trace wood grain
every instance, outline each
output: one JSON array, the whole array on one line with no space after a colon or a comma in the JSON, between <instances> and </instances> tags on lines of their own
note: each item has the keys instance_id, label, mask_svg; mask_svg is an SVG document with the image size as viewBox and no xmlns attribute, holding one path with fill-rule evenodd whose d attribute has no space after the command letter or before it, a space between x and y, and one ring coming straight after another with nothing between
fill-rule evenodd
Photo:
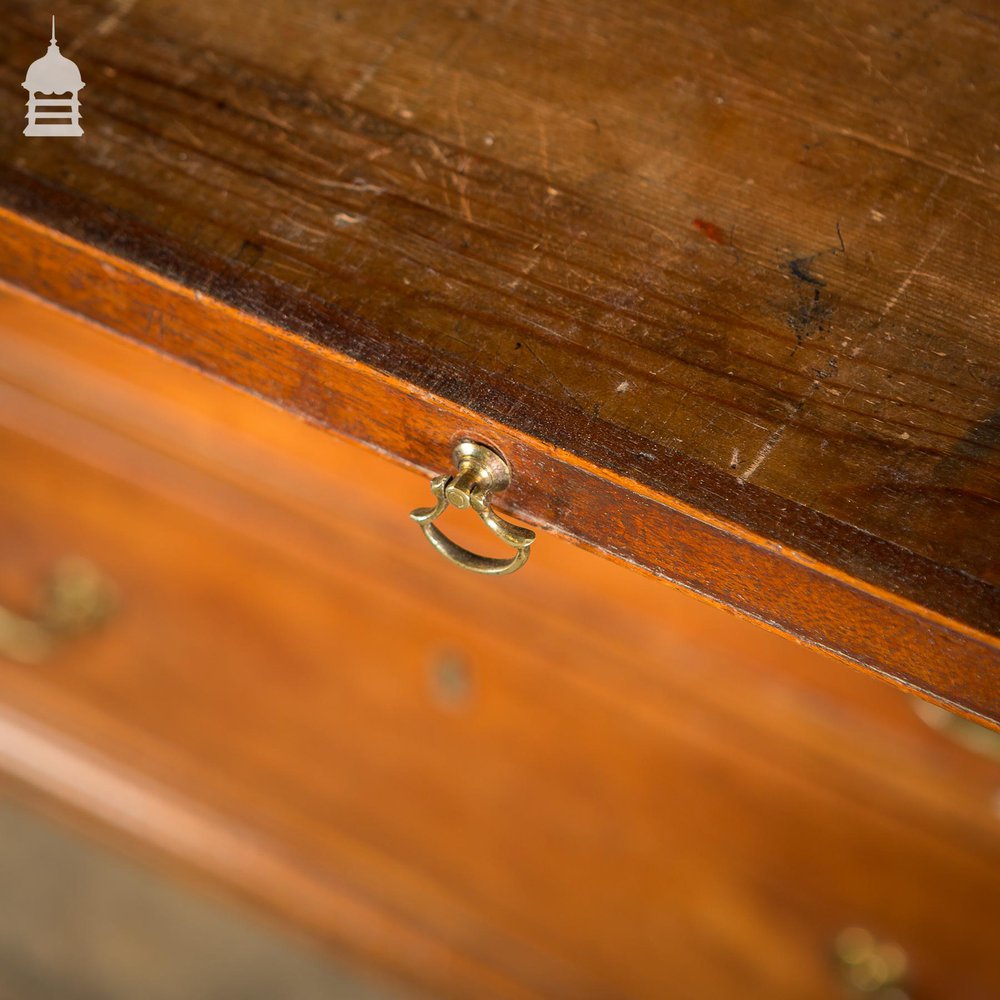
<instances>
[{"instance_id":1,"label":"wood grain","mask_svg":"<svg viewBox=\"0 0 1000 1000\"><path fill-rule=\"evenodd\" d=\"M212 876L360 958L448 996L496 998L719 996L829 1000L841 996L828 945L841 927L858 922L904 945L912 960L915 998L995 996L995 915L1000 895L995 764L950 745L920 722L899 693L722 611L552 538L532 558L532 572L456 586L453 572L399 514L397 498L425 495L424 479L78 321L51 321L5 329L0 357L0 450L6 477L0 500L0 601L27 610L49 564L70 550L95 560L120 588L120 613L102 632L77 640L40 667L0 664L0 770L147 847ZM23 302L7 301L5 318L28 315Z\"/></svg>"},{"instance_id":2,"label":"wood grain","mask_svg":"<svg viewBox=\"0 0 1000 1000\"><path fill-rule=\"evenodd\" d=\"M471 427L512 448L522 475L508 503L529 519L663 576L982 718L999 717L998 674L998 243L993 235L1000 188L997 51L1000 28L991 4L850 3L831 7L642 3L619 8L587 2L391 3L340 8L307 2L273 4L248 19L232 0L207 6L142 0L135 4L72 3L60 15L65 49L84 69L84 139L67 144L31 142L10 131L0 141L0 275L410 463L441 471L452 437ZM20 67L36 57L46 29L29 3L2 4L6 82L0 113L16 121Z\"/></svg>"}]
</instances>

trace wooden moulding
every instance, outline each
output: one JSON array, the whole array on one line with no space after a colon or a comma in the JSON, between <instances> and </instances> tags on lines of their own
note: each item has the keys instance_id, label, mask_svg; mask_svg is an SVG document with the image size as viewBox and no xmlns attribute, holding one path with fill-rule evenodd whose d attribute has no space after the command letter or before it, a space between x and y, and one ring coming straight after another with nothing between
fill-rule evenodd
<instances>
[{"instance_id":1,"label":"wooden moulding","mask_svg":"<svg viewBox=\"0 0 1000 1000\"><path fill-rule=\"evenodd\" d=\"M93 207L91 217L75 215L79 240L34 220L62 210L59 193L24 177L20 195L27 205L0 210L0 277L12 284L429 474L449 469L451 447L460 436L482 440L501 450L515 469L514 483L498 501L498 508L684 588L817 648L830 652L929 699L1000 729L1000 640L990 630L999 617L992 588L745 482L740 487L739 508L734 510L720 481L718 510L686 501L686 496L711 494L716 470L630 437L627 430L598 422L585 437L545 400L493 378L480 384L402 335L391 339L328 303L286 289L265 274L239 275L221 260L198 260L161 241L151 256L150 235ZM837 552L867 553L865 580L838 565ZM825 553L803 551L796 540L828 539ZM90 243L90 231L113 235Z\"/></svg>"}]
</instances>

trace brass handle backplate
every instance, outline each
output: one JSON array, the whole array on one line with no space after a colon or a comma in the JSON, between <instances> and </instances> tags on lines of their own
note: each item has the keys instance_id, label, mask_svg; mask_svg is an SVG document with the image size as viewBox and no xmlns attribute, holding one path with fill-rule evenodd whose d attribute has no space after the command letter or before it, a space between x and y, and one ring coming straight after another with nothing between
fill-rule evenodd
<instances>
[{"instance_id":1,"label":"brass handle backplate","mask_svg":"<svg viewBox=\"0 0 1000 1000\"><path fill-rule=\"evenodd\" d=\"M47 658L60 643L99 627L111 613L115 605L114 591L97 569L84 559L68 558L58 562L49 576L43 601L35 616L24 616L0 606L0 656L21 663L37 663Z\"/></svg>"},{"instance_id":2,"label":"brass handle backplate","mask_svg":"<svg viewBox=\"0 0 1000 1000\"><path fill-rule=\"evenodd\" d=\"M485 445L470 441L462 441L453 450L453 459L458 473L454 475L441 475L431 481L431 490L436 499L435 507L414 509L409 516L418 523L431 545L451 562L465 569L482 574L503 575L517 570L527 562L531 545L536 537L533 531L510 523L499 517L490 507L490 497L508 487L511 477L510 468L500 454ZM445 512L449 505L459 509L471 508L488 528L502 541L517 550L513 556L506 559L483 556L473 553L448 538L433 522Z\"/></svg>"}]
</instances>

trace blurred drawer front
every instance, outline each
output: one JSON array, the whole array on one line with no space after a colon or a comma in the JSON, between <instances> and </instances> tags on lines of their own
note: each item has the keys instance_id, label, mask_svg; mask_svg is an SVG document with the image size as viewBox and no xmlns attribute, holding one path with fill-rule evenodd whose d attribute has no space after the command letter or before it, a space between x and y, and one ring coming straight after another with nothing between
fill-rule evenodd
<instances>
[{"instance_id":1,"label":"blurred drawer front","mask_svg":"<svg viewBox=\"0 0 1000 1000\"><path fill-rule=\"evenodd\" d=\"M0 367L0 453L6 485L0 496L0 603L26 621L45 607L42 582L67 554L96 566L115 593L100 624L58 632L32 663L0 663L0 763L7 772L228 883L359 955L442 995L486 997L843 997L832 943L843 928L858 924L905 950L912 997L992 997L1000 994L995 915L1000 904L1000 841L993 804L1000 768L927 730L897 692L676 592L545 536L527 571L499 580L464 575L435 556L405 514L426 500L426 480L70 320L28 325L23 302L12 301Z\"/></svg>"}]
</instances>

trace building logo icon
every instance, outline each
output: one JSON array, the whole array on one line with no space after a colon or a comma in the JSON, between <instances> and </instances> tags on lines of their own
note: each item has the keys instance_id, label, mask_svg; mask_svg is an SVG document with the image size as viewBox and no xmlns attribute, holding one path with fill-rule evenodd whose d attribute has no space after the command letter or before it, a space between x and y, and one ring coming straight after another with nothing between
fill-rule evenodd
<instances>
[{"instance_id":1,"label":"building logo icon","mask_svg":"<svg viewBox=\"0 0 1000 1000\"><path fill-rule=\"evenodd\" d=\"M52 22L52 35L49 47L45 55L31 64L22 86L28 91L27 114L27 124L23 134L29 136L83 136L83 130L80 124L79 92L85 85L76 64L62 55L56 42L55 31L55 19L53 15Z\"/></svg>"}]
</instances>

